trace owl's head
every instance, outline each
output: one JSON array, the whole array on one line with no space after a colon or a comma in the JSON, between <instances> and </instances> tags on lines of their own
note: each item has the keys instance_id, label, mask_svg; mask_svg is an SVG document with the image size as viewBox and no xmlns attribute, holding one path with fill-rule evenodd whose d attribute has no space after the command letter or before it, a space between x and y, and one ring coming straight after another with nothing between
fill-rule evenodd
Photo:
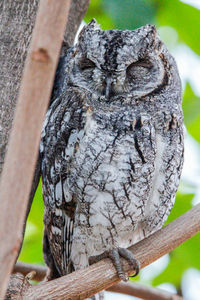
<instances>
[{"instance_id":1,"label":"owl's head","mask_svg":"<svg viewBox=\"0 0 200 300\"><path fill-rule=\"evenodd\" d=\"M118 97L126 97L138 98L146 96L169 84L170 78L173 77L173 73L177 73L173 66L175 62L159 38L155 26L147 25L133 31L127 30L101 30L95 20L93 20L86 26L85 26L79 36L78 42L74 48L70 65L70 84L79 87L86 89L91 92L96 99L108 101L113 101Z\"/></svg>"}]
</instances>

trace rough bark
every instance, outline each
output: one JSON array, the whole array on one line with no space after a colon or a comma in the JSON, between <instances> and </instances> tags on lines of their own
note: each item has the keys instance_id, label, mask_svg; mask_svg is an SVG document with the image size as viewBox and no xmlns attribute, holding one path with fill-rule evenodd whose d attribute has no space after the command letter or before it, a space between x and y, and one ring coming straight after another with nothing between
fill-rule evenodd
<instances>
[{"instance_id":1,"label":"rough bark","mask_svg":"<svg viewBox=\"0 0 200 300\"><path fill-rule=\"evenodd\" d=\"M29 1L23 0L4 0L0 2L0 174L2 170L10 131L18 93L25 59L30 40L38 5L38 0Z\"/></svg>"},{"instance_id":2,"label":"rough bark","mask_svg":"<svg viewBox=\"0 0 200 300\"><path fill-rule=\"evenodd\" d=\"M120 293L132 296L141 298L145 300L179 300L183 299L183 298L175 294L170 293L166 291L156 288L150 286L146 286L142 284L135 282L120 282L108 288L107 291L115 292L116 293ZM31 264L20 262L18 262L15 266L13 272L14 273L18 273L18 272L24 275L25 276L30 273L32 272L33 276L32 278L33 280L42 281L45 277L47 272L47 268L43 266ZM11 277L12 281L16 282L16 277ZM12 288L13 284L10 283L11 288ZM31 287L27 286L26 290ZM11 295L14 293L8 293Z\"/></svg>"},{"instance_id":3,"label":"rough bark","mask_svg":"<svg viewBox=\"0 0 200 300\"><path fill-rule=\"evenodd\" d=\"M23 276L22 274L18 273L17 274L11 275L11 276L8 287L6 295L4 300L21 300L22 294L25 290L26 290L31 286L28 280L28 278Z\"/></svg>"},{"instance_id":4,"label":"rough bark","mask_svg":"<svg viewBox=\"0 0 200 300\"><path fill-rule=\"evenodd\" d=\"M38 6L39 0L1 0L0 3L0 174L1 174L3 166L10 131L11 127L21 80L24 63L30 42ZM89 0L73 0L71 6L69 16L69 21L66 28L65 36L63 46L63 53L66 52L66 49L73 44L74 39L76 32L89 5Z\"/></svg>"},{"instance_id":5,"label":"rough bark","mask_svg":"<svg viewBox=\"0 0 200 300\"><path fill-rule=\"evenodd\" d=\"M184 300L181 296L164 291L160 289L149 286L144 285L137 282L121 282L116 284L115 284L107 289L107 291L123 294L136 297L141 298L145 300ZM31 286L26 278L31 275L34 276L32 279L38 278L40 281L44 274L46 270L44 267L35 265L26 264L22 263L18 263L15 267L16 273L18 269L20 274L16 274L11 276L11 278L5 300L16 299L16 295L21 295L27 291ZM36 274L38 275L34 275L33 270L35 269ZM23 275L26 276L27 277L23 277Z\"/></svg>"}]
</instances>

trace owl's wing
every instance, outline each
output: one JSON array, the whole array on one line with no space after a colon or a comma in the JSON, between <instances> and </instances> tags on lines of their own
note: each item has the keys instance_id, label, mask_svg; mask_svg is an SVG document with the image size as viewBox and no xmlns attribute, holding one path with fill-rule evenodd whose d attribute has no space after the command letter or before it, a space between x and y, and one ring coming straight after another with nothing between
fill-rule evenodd
<instances>
[{"instance_id":1,"label":"owl's wing","mask_svg":"<svg viewBox=\"0 0 200 300\"><path fill-rule=\"evenodd\" d=\"M73 163L73 158L79 143L83 131L84 125L83 111L82 104L84 93L79 94L77 91L76 95L70 92L69 87L67 93L63 92L61 96L54 100L47 113L42 132L42 137L40 147L40 152L42 164L41 166L43 189L43 194L45 205L45 211L44 218L46 239L48 242L53 259L58 272L61 275L71 272L70 256L73 232L75 209L76 211L76 200L73 194L73 191L68 188L68 184L70 169ZM47 261L47 265L53 265Z\"/></svg>"},{"instance_id":2,"label":"owl's wing","mask_svg":"<svg viewBox=\"0 0 200 300\"><path fill-rule=\"evenodd\" d=\"M143 230L146 236L161 228L168 216L174 204L175 198L179 183L183 164L184 147L183 136L183 118L181 112L178 116L169 112L165 113L158 113L155 118L157 121L157 125L155 137L156 153L154 164L154 174L152 180L152 185L149 196L149 199L145 209L145 220L143 226Z\"/></svg>"},{"instance_id":3,"label":"owl's wing","mask_svg":"<svg viewBox=\"0 0 200 300\"><path fill-rule=\"evenodd\" d=\"M133 226L133 235L132 239L131 244L133 244L144 237L144 233L141 225L141 221L145 219L146 209L150 198L153 185L153 181L156 173L155 160L156 162L157 153L156 132L150 115L144 113L140 113L135 120L132 125L133 129L132 137L133 145L131 154L129 158L129 173L127 179L127 183L124 187L124 192L125 196L129 198L131 202L132 206L132 211L130 216Z\"/></svg>"},{"instance_id":4,"label":"owl's wing","mask_svg":"<svg viewBox=\"0 0 200 300\"><path fill-rule=\"evenodd\" d=\"M135 151L132 152L130 163L130 178L133 180L128 184L133 186L129 195L133 202L135 208L132 216L138 219L139 225L134 233L134 242L139 240L144 237L161 228L170 212L174 202L176 193L179 183L183 161L183 138L182 115L178 117L166 112L158 112L155 117L156 122L150 117L144 115L139 117L134 127L134 133Z\"/></svg>"}]
</instances>

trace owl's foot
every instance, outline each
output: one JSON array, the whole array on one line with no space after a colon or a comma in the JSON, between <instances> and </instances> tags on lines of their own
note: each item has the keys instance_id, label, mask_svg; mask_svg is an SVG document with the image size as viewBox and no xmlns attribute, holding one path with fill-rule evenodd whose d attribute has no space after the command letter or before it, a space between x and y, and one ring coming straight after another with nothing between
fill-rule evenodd
<instances>
[{"instance_id":1,"label":"owl's foot","mask_svg":"<svg viewBox=\"0 0 200 300\"><path fill-rule=\"evenodd\" d=\"M123 248L115 248L109 251L106 251L103 253L99 255L95 256L91 256L89 259L89 264L92 264L97 262L105 258L110 258L112 261L115 267L119 277L124 281L128 281L128 277L126 273L124 271L121 262L120 257L121 257L127 260L130 265L132 266L135 271L135 274L132 276L130 277L134 277L138 275L140 268L140 264L138 260L134 258L132 252L127 249Z\"/></svg>"}]
</instances>

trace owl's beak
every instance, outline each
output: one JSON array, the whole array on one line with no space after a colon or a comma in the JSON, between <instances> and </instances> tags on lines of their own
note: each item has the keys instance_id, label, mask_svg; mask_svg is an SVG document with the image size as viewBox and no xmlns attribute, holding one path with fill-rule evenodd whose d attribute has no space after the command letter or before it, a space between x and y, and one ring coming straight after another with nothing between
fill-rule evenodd
<instances>
[{"instance_id":1,"label":"owl's beak","mask_svg":"<svg viewBox=\"0 0 200 300\"><path fill-rule=\"evenodd\" d=\"M111 76L108 76L106 80L106 85L105 90L104 94L105 92L105 96L108 100L110 98L112 91L112 80Z\"/></svg>"}]
</instances>

